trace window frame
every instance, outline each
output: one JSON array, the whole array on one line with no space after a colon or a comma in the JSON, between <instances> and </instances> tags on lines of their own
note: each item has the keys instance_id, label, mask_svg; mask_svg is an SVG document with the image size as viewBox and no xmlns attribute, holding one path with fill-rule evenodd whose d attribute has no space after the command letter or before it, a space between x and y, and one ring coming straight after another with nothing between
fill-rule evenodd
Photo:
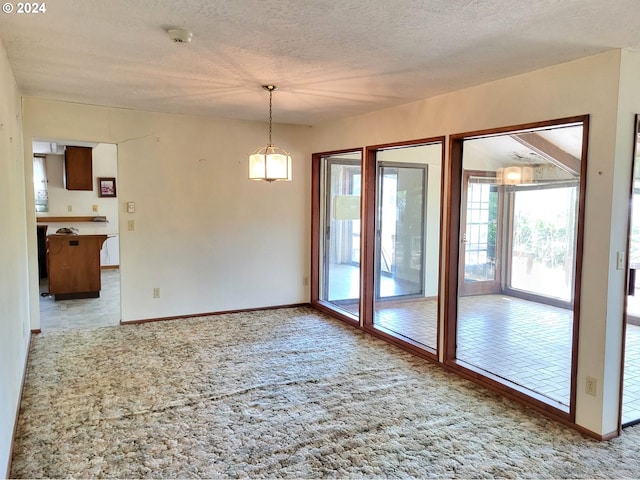
<instances>
[{"instance_id":1,"label":"window frame","mask_svg":"<svg viewBox=\"0 0 640 480\"><path fill-rule=\"evenodd\" d=\"M517 400L558 420L575 424L576 407L577 361L580 319L581 278L583 254L584 228L589 128L589 114L533 123L516 125L450 135L449 140L448 186L446 230L446 269L448 275L445 281L444 306L444 334L443 363L454 372L479 384L499 391L506 396ZM570 395L568 411L553 406L540 395L489 373L457 361L456 354L457 319L458 312L459 248L461 222L460 213L462 193L463 157L463 144L465 140L553 128L573 124L582 124L582 148L580 162L580 175L576 235L576 254L572 335Z\"/></svg>"}]
</instances>

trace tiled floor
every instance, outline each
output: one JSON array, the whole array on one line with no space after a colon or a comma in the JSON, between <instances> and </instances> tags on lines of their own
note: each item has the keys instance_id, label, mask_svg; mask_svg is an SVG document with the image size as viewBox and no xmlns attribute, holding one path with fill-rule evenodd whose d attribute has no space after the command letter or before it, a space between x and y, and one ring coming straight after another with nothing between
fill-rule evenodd
<instances>
[{"instance_id":1,"label":"tiled floor","mask_svg":"<svg viewBox=\"0 0 640 480\"><path fill-rule=\"evenodd\" d=\"M622 417L623 424L630 423L637 423L640 419L640 326L627 324L626 333L624 382Z\"/></svg>"},{"instance_id":2,"label":"tiled floor","mask_svg":"<svg viewBox=\"0 0 640 480\"><path fill-rule=\"evenodd\" d=\"M503 295L481 295L460 297L458 307L457 359L521 386L568 407L570 397L572 327L572 311Z\"/></svg>"},{"instance_id":3,"label":"tiled floor","mask_svg":"<svg viewBox=\"0 0 640 480\"><path fill-rule=\"evenodd\" d=\"M421 299L405 299L407 300L384 301L375 302L375 310L374 325L381 328L435 350L437 346L437 300Z\"/></svg>"},{"instance_id":4,"label":"tiled floor","mask_svg":"<svg viewBox=\"0 0 640 480\"><path fill-rule=\"evenodd\" d=\"M48 280L43 278L40 282L40 319L42 332L100 326L118 325L120 321L120 276L119 269L102 269L101 274L101 287L100 298L65 300L55 301L53 296L41 296L48 291Z\"/></svg>"}]
</instances>

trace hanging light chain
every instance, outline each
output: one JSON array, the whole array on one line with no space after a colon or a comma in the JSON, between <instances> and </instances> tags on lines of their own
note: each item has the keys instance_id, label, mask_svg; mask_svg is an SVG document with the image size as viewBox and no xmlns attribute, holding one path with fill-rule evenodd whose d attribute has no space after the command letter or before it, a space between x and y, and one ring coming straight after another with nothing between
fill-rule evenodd
<instances>
[{"instance_id":1,"label":"hanging light chain","mask_svg":"<svg viewBox=\"0 0 640 480\"><path fill-rule=\"evenodd\" d=\"M271 87L267 90L269 90L269 146L272 146L272 99L273 87Z\"/></svg>"}]
</instances>

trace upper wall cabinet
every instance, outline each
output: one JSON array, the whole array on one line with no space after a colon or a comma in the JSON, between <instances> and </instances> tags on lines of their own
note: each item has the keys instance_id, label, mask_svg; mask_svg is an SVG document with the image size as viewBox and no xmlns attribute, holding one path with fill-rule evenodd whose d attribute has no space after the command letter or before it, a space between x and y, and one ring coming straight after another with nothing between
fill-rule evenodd
<instances>
[{"instance_id":1,"label":"upper wall cabinet","mask_svg":"<svg viewBox=\"0 0 640 480\"><path fill-rule=\"evenodd\" d=\"M92 147L86 147L67 146L65 152L64 170L65 172L65 188L68 190L80 190L93 191L92 161Z\"/></svg>"}]
</instances>

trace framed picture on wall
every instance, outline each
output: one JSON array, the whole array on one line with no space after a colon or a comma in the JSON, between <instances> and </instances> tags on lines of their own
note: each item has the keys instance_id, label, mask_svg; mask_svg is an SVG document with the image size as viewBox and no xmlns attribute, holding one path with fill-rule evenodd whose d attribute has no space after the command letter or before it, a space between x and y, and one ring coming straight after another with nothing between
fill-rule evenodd
<instances>
[{"instance_id":1,"label":"framed picture on wall","mask_svg":"<svg viewBox=\"0 0 640 480\"><path fill-rule=\"evenodd\" d=\"M98 177L98 193L99 197L116 197L116 179L113 177Z\"/></svg>"}]
</instances>

